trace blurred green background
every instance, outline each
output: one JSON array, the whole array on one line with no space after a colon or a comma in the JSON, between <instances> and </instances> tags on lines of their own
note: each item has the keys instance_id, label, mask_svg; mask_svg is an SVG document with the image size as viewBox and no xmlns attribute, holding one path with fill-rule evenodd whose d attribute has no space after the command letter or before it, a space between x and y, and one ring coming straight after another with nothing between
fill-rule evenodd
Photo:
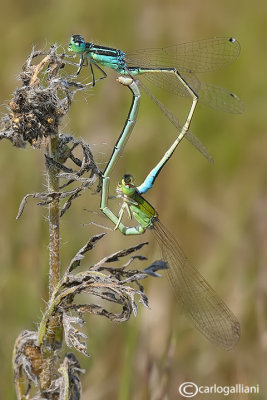
<instances>
[{"instance_id":1,"label":"blurred green background","mask_svg":"<svg viewBox=\"0 0 267 400\"><path fill-rule=\"evenodd\" d=\"M233 351L226 352L207 342L180 313L173 303L173 299L165 279L152 279L146 284L151 310L139 309L138 317L123 324L114 324L103 318L89 317L84 328L88 335L88 350L92 358L78 357L87 373L83 378L83 399L178 399L178 385L187 380L200 385L255 385L260 384L261 395L229 395L230 399L267 399L267 390L264 384L267 373L267 320L266 309L267 287L267 214L267 188L266 82L267 44L266 25L267 5L265 1L160 0L112 1L59 0L29 1L10 0L1 4L0 43L1 58L0 69L2 115L6 110L5 106L18 83L16 79L33 45L43 49L56 42L66 48L71 34L82 34L86 40L130 51L137 48L156 47L217 36L236 36L243 47L240 57L232 66L203 78L233 91L245 102L245 113L241 115L228 115L198 105L191 129L204 143L216 161L212 166L187 142L183 142L173 158L162 172L153 190L147 197L159 212L161 220L178 239L189 257L238 317L242 328L241 340ZM47 297L47 247L48 241L46 211L31 200L19 222L15 220L20 200L25 194L44 190L44 159L36 149L20 150L13 148L9 142L2 141L0 163L1 182L0 205L0 399L15 399L11 366L12 349L16 336L24 329L36 329ZM79 94L61 128L63 132L83 137L90 143L99 166L103 168L123 124L130 101L130 93L115 82L115 74L108 71L108 77L92 90ZM144 97L134 133L113 177L114 186L124 172L134 173L139 184L175 137L175 129L148 98ZM106 218L85 212L84 208L97 211L99 196L88 191L62 219L62 269L90 235L103 230L92 225L82 226L92 221L110 226ZM108 254L144 240L150 240L150 247L144 252L151 262L159 257L158 249L149 233L140 238L125 238L110 231L86 261L90 264ZM159 391L164 379L168 379L166 397ZM189 102L185 99L178 106L189 107ZM224 398L220 396L208 395L204 398Z\"/></svg>"}]
</instances>

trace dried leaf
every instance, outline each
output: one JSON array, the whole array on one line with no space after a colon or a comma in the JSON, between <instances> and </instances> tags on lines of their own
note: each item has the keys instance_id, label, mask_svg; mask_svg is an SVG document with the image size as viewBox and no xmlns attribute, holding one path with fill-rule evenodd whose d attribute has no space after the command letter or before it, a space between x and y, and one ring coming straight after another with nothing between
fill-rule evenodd
<instances>
[{"instance_id":1,"label":"dried leaf","mask_svg":"<svg viewBox=\"0 0 267 400\"><path fill-rule=\"evenodd\" d=\"M67 274L71 272L80 265L81 260L84 258L84 254L89 251L92 250L96 243L105 236L105 233L101 233L90 238L86 244L79 250L75 256L71 261L66 271Z\"/></svg>"},{"instance_id":2,"label":"dried leaf","mask_svg":"<svg viewBox=\"0 0 267 400\"><path fill-rule=\"evenodd\" d=\"M144 242L135 246L122 250L118 251L115 253L109 256L104 258L91 269L96 270L97 270L105 263L113 262L117 261L121 258L126 256L132 253L141 249L144 245L148 245L149 242Z\"/></svg>"},{"instance_id":3,"label":"dried leaf","mask_svg":"<svg viewBox=\"0 0 267 400\"><path fill-rule=\"evenodd\" d=\"M144 272L149 275L155 277L161 277L161 275L157 273L157 271L162 270L168 269L168 263L162 260L158 260L154 262L149 266L150 267L145 268Z\"/></svg>"}]
</instances>

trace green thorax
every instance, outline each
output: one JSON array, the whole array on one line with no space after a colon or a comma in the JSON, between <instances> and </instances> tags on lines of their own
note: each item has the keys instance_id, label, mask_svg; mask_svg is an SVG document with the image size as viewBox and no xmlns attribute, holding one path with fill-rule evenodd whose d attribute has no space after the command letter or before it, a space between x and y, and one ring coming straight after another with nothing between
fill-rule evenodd
<instances>
[{"instance_id":1,"label":"green thorax","mask_svg":"<svg viewBox=\"0 0 267 400\"><path fill-rule=\"evenodd\" d=\"M142 227L147 228L152 227L154 219L157 218L158 214L152 205L139 194L137 190L134 182L134 178L130 175L124 175L120 183L117 188L117 192L121 195L123 199L128 205L133 217Z\"/></svg>"},{"instance_id":2,"label":"green thorax","mask_svg":"<svg viewBox=\"0 0 267 400\"><path fill-rule=\"evenodd\" d=\"M131 200L133 200L133 203L130 203L130 208L133 214L133 216L141 226L146 227L152 227L153 225L153 221L158 215L156 211L152 205L146 200L136 191L131 197Z\"/></svg>"}]
</instances>

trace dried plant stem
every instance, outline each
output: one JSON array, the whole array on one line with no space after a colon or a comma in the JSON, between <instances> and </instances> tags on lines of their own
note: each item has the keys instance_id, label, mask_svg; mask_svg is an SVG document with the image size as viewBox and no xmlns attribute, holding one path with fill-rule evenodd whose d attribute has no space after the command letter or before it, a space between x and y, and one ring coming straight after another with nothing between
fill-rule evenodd
<instances>
[{"instance_id":1,"label":"dried plant stem","mask_svg":"<svg viewBox=\"0 0 267 400\"><path fill-rule=\"evenodd\" d=\"M49 299L59 281L60 277L60 216L59 199L54 199L49 205ZM60 172L57 166L48 162L47 163L47 174L48 192L55 192L59 191L59 182L58 173ZM58 136L53 138L49 138L49 142L50 142L47 146L47 150L46 152L47 156L57 161L58 156L59 152L59 143Z\"/></svg>"},{"instance_id":2,"label":"dried plant stem","mask_svg":"<svg viewBox=\"0 0 267 400\"><path fill-rule=\"evenodd\" d=\"M48 206L49 211L48 215L49 223L49 301L60 279L60 208L59 199L55 198ZM57 347L61 347L62 339L62 329L58 315L50 317L47 328L48 335L47 336L48 348L47 357L44 362L48 365L44 368L44 374L40 377L40 381L42 389L48 389L53 378L53 375L58 366L55 365L56 357L53 357L53 353ZM59 191L59 180L58 175L60 171L56 164L46 161L48 193ZM58 162L59 148L59 136L49 137L46 149L46 155L50 158Z\"/></svg>"}]
</instances>

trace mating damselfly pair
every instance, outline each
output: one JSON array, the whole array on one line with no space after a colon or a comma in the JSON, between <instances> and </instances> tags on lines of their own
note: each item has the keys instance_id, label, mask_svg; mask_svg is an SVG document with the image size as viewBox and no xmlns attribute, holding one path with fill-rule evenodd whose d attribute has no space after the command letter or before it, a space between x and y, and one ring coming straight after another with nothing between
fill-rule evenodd
<instances>
[{"instance_id":1,"label":"mating damselfly pair","mask_svg":"<svg viewBox=\"0 0 267 400\"><path fill-rule=\"evenodd\" d=\"M181 140L185 137L208 159L212 160L204 145L188 130L198 101L220 110L233 113L240 113L244 110L242 103L236 95L226 90L199 80L195 74L219 69L231 63L239 56L240 46L237 40L233 38L217 38L158 49L141 50L129 53L125 53L116 49L97 45L91 42L87 42L79 35L72 35L68 49L80 55L80 61L77 74L81 71L81 67L89 65L93 87L98 80L108 76L101 67L107 67L117 71L120 76L117 81L130 88L133 96L132 104L123 129L115 145L109 161L103 173L103 184L100 208L114 224L116 229L126 235L143 234L148 228L154 233L162 251L163 259L169 264L168 276L177 298L187 315L198 329L211 341L227 349L233 348L240 336L240 327L237 319L197 270L191 265L177 242L159 220L156 210L141 195L151 189L160 171L171 157ZM117 217L108 206L110 175L126 144L133 129L136 120L141 96L140 87L150 96L179 131L177 138L162 158L149 174L141 185L136 186L133 176L128 174L124 175L117 188L118 197L122 198L123 204ZM143 82L138 81L140 77L145 77L157 86L164 88L175 94L192 97L192 103L185 122L182 126L177 118L147 89ZM122 222L125 209L130 218L134 218L139 224L134 227L127 227ZM96 80L94 68L98 69L102 76Z\"/></svg>"}]
</instances>

